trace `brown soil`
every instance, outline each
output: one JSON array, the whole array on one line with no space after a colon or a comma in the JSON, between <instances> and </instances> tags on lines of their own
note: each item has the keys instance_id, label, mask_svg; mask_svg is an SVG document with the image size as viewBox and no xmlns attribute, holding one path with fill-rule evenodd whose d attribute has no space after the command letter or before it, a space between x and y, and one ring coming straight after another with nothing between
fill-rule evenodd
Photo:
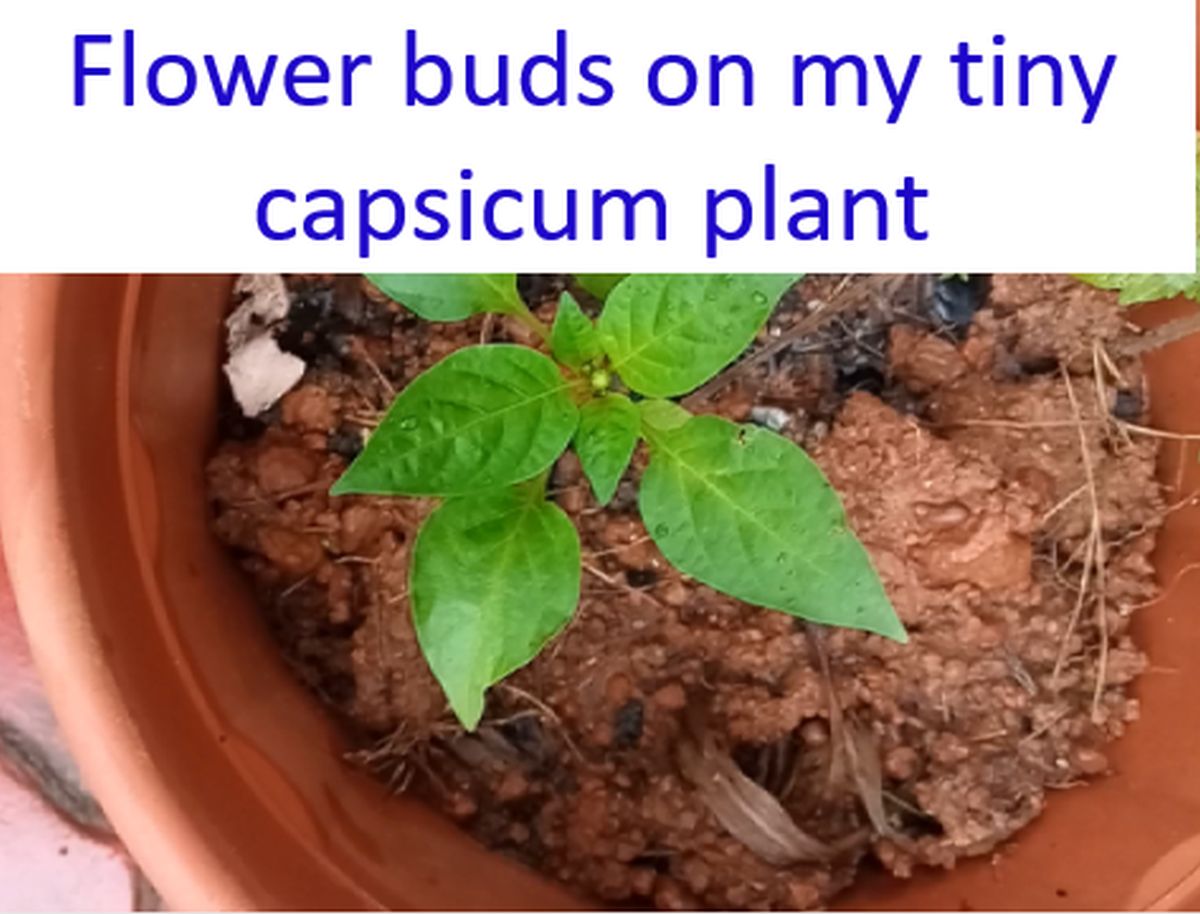
<instances>
[{"instance_id":1,"label":"brown soil","mask_svg":"<svg viewBox=\"0 0 1200 914\"><path fill-rule=\"evenodd\" d=\"M459 731L417 649L405 596L408 550L429 503L325 495L392 393L454 348L485 339L520 338L520 332L486 318L437 327L417 321L355 281L297 278L285 344L311 361L306 381L261 423L230 418L208 474L215 529L249 572L287 658L364 746L353 758L400 788L419 790L484 842L606 902L667 908L810 908L824 903L872 859L897 876L990 851L1042 812L1049 793L1109 773L1104 747L1138 715L1129 687L1146 662L1128 634L1130 615L1157 594L1148 557L1164 507L1153 475L1157 441L1135 431L1147 405L1139 364L1113 355L1127 331L1112 297L1060 277L996 276L987 303L966 332L939 324L925 282L912 278L810 278L792 295L759 341L770 352L712 388L708 408L738 420L787 421L784 432L809 448L839 491L912 637L907 647L855 631L806 628L788 616L743 605L684 578L665 563L637 519L634 485L626 480L611 510L598 510L573 458L560 461L552 491L582 532L585 565L583 598L575 621L537 660L492 691L484 723L474 735ZM559 284L549 278L525 290L535 299L553 299ZM819 309L837 316L804 336Z\"/></svg>"}]
</instances>

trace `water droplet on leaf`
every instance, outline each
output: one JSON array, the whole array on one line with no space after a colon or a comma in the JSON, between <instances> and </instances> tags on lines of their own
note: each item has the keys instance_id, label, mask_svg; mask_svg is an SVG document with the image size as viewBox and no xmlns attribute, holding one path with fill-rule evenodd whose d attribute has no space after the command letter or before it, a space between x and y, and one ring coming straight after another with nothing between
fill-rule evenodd
<instances>
[{"instance_id":1,"label":"water droplet on leaf","mask_svg":"<svg viewBox=\"0 0 1200 914\"><path fill-rule=\"evenodd\" d=\"M418 425L418 421L416 417L412 416L407 416L400 419L398 423L398 428L403 431L412 431L416 429Z\"/></svg>"},{"instance_id":2,"label":"water droplet on leaf","mask_svg":"<svg viewBox=\"0 0 1200 914\"><path fill-rule=\"evenodd\" d=\"M670 532L669 526L665 524L657 524L654 529L654 535L659 538L668 536Z\"/></svg>"}]
</instances>

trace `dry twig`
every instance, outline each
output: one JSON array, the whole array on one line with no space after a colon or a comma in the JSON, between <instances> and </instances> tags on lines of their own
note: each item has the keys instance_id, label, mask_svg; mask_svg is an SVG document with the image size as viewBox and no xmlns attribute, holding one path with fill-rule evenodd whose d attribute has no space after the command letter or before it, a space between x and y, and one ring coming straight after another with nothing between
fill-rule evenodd
<instances>
[{"instance_id":1,"label":"dry twig","mask_svg":"<svg viewBox=\"0 0 1200 914\"><path fill-rule=\"evenodd\" d=\"M580 761L584 761L584 756L569 736L567 729L559 715L543 701L525 690L506 682L502 682L495 687L500 690L528 704L555 726L569 751Z\"/></svg>"},{"instance_id":2,"label":"dry twig","mask_svg":"<svg viewBox=\"0 0 1200 914\"><path fill-rule=\"evenodd\" d=\"M1107 674L1108 642L1106 564L1105 547L1097 486L1087 434L1081 420L1078 429L1081 456L1087 482L1091 511L1092 562L1095 571L1096 589L1096 620L1099 633L1099 657L1092 703L1093 718L1097 718ZM1063 367L1062 375L1075 418L1083 420L1075 390L1068 371ZM1080 598L1083 598L1086 585L1081 588Z\"/></svg>"},{"instance_id":3,"label":"dry twig","mask_svg":"<svg viewBox=\"0 0 1200 914\"><path fill-rule=\"evenodd\" d=\"M1159 348L1178 342L1193 334L1200 333L1200 308L1194 313L1178 318L1146 332L1121 347L1119 354L1130 357L1140 356Z\"/></svg>"}]
</instances>

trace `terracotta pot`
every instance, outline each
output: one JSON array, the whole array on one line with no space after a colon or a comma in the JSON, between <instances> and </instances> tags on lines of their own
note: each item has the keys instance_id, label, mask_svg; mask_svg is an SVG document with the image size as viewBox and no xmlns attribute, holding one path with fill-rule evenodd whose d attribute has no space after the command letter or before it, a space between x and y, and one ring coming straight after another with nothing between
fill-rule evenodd
<instances>
[{"instance_id":1,"label":"terracotta pot","mask_svg":"<svg viewBox=\"0 0 1200 914\"><path fill-rule=\"evenodd\" d=\"M0 277L0 520L4 549L37 662L85 776L131 850L172 906L184 908L487 908L579 906L560 890L479 847L430 810L385 791L341 762L342 738L292 677L267 636L246 584L208 532L202 468L214 435L221 320L230 280L219 277ZM906 908L1176 908L1200 904L1200 573L1184 572L1200 556L1200 509L1172 513L1156 557L1162 580L1173 584L1165 598L1139 612L1136 634L1154 664L1138 685L1144 716L1111 751L1117 774L1084 789L1053 796L1046 814L994 859L966 863L950 874L922 873L908 883L871 879L845 901L849 906ZM1193 337L1150 358L1156 426L1200 431L1200 337ZM1192 490L1200 483L1197 445L1165 447L1164 478ZM1150 309L1155 320L1191 307L1178 304Z\"/></svg>"}]
</instances>

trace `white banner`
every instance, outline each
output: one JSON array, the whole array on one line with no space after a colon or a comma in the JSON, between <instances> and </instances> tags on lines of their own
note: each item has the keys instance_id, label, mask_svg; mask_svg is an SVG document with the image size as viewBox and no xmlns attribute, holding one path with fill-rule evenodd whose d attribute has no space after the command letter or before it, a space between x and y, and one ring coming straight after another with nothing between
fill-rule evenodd
<instances>
[{"instance_id":1,"label":"white banner","mask_svg":"<svg viewBox=\"0 0 1200 914\"><path fill-rule=\"evenodd\" d=\"M670 271L1191 272L1195 266L1195 8L1191 0L975 0L859 0L720 3L703 0L452 2L253 0L163 3L159 0L44 0L0 5L0 271L500 271Z\"/></svg>"}]
</instances>

